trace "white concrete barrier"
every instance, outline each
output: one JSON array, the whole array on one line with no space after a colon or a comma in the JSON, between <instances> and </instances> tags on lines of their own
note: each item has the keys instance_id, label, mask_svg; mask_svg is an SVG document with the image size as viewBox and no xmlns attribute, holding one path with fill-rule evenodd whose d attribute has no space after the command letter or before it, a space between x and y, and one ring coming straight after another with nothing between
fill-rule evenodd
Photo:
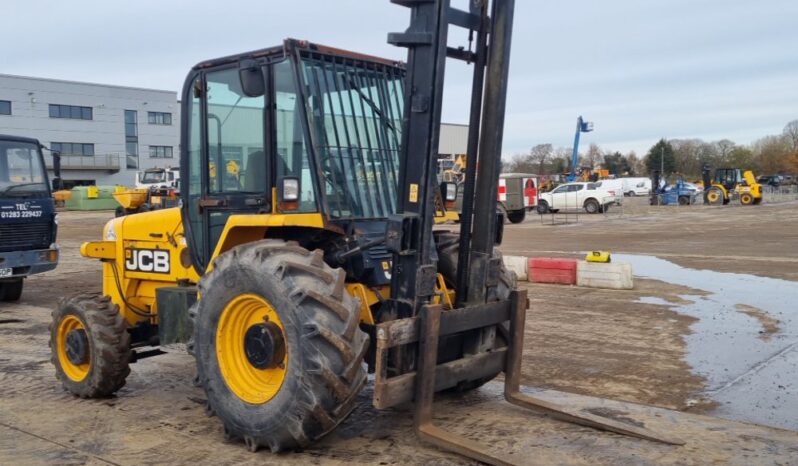
<instances>
[{"instance_id":1,"label":"white concrete barrier","mask_svg":"<svg viewBox=\"0 0 798 466\"><path fill-rule=\"evenodd\" d=\"M593 263L580 260L577 264L577 286L597 288L620 289L633 289L633 276L631 263Z\"/></svg>"},{"instance_id":2,"label":"white concrete barrier","mask_svg":"<svg viewBox=\"0 0 798 466\"><path fill-rule=\"evenodd\" d=\"M528 281L528 258L521 256L503 256L504 263L507 268L508 269L516 273L518 281Z\"/></svg>"}]
</instances>

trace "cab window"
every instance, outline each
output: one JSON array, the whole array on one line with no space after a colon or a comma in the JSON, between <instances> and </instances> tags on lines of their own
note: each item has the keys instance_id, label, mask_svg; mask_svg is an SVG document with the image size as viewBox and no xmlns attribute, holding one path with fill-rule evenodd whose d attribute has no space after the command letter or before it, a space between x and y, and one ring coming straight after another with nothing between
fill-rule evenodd
<instances>
[{"instance_id":1,"label":"cab window","mask_svg":"<svg viewBox=\"0 0 798 466\"><path fill-rule=\"evenodd\" d=\"M207 78L207 125L209 164L207 168L209 176L209 189L211 193L236 192L259 193L265 191L267 186L264 144L264 122L265 96L255 97L247 97L241 89L238 68L232 68L208 73Z\"/></svg>"},{"instance_id":2,"label":"cab window","mask_svg":"<svg viewBox=\"0 0 798 466\"><path fill-rule=\"evenodd\" d=\"M306 142L300 109L301 100L297 94L291 62L287 60L274 65L275 99L276 161L277 180L286 177L294 177L299 180L300 188L299 208L292 211L313 212L317 211L316 198L314 193L313 170L308 154L308 147Z\"/></svg>"}]
</instances>

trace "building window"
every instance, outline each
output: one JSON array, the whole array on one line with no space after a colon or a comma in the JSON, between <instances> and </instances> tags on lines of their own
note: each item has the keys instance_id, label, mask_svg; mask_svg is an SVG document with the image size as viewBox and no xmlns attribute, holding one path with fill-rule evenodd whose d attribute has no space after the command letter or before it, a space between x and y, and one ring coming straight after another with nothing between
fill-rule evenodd
<instances>
[{"instance_id":1,"label":"building window","mask_svg":"<svg viewBox=\"0 0 798 466\"><path fill-rule=\"evenodd\" d=\"M67 156L71 155L74 156L95 156L94 144L86 143L56 142L51 142L51 149Z\"/></svg>"},{"instance_id":2,"label":"building window","mask_svg":"<svg viewBox=\"0 0 798 466\"><path fill-rule=\"evenodd\" d=\"M149 150L150 158L173 158L173 146L149 146Z\"/></svg>"},{"instance_id":3,"label":"building window","mask_svg":"<svg viewBox=\"0 0 798 466\"><path fill-rule=\"evenodd\" d=\"M171 113L157 112L148 112L148 123L156 125L172 125L172 117Z\"/></svg>"},{"instance_id":4,"label":"building window","mask_svg":"<svg viewBox=\"0 0 798 466\"><path fill-rule=\"evenodd\" d=\"M4 100L0 100L0 115L11 115L11 102L9 101Z\"/></svg>"},{"instance_id":5,"label":"building window","mask_svg":"<svg viewBox=\"0 0 798 466\"><path fill-rule=\"evenodd\" d=\"M137 169L139 165L138 136L137 119L137 111L133 110L124 110L125 122L125 131L126 153L126 167L129 169Z\"/></svg>"},{"instance_id":6,"label":"building window","mask_svg":"<svg viewBox=\"0 0 798 466\"><path fill-rule=\"evenodd\" d=\"M79 119L86 120L93 120L93 111L91 107L87 107L66 105L50 104L49 107L49 116L52 118Z\"/></svg>"}]
</instances>

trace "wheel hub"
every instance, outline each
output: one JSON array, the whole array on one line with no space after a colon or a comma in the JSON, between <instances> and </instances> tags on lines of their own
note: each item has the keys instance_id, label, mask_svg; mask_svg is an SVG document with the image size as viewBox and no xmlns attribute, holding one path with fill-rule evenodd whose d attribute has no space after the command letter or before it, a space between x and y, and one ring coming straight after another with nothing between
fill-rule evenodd
<instances>
[{"instance_id":1,"label":"wheel hub","mask_svg":"<svg viewBox=\"0 0 798 466\"><path fill-rule=\"evenodd\" d=\"M244 350L249 363L254 367L258 369L268 369L277 367L284 360L285 354L285 342L280 327L274 323L270 322L266 322L253 325L247 329L244 340Z\"/></svg>"},{"instance_id":2,"label":"wheel hub","mask_svg":"<svg viewBox=\"0 0 798 466\"><path fill-rule=\"evenodd\" d=\"M72 364L79 365L87 362L89 353L89 347L88 338L85 329L80 328L78 329L74 329L68 332L65 343L66 349L66 354L68 359Z\"/></svg>"}]
</instances>

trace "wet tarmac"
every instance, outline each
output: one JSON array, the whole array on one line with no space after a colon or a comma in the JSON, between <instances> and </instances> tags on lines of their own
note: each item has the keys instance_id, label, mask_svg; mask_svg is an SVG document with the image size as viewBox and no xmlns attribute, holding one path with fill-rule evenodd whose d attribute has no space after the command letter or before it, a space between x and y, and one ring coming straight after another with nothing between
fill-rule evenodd
<instances>
[{"instance_id":1,"label":"wet tarmac","mask_svg":"<svg viewBox=\"0 0 798 466\"><path fill-rule=\"evenodd\" d=\"M685 337L688 351L687 361L695 371L707 378L706 396L719 404L712 414L723 417L794 430L798 430L798 342L798 282L743 274L686 268L656 257L649 256L614 254L613 261L632 263L635 276L658 280L699 290L697 294L679 295L683 302L675 303L653 297L642 298L641 302L671 306L676 311L700 319L691 326L692 333Z\"/></svg>"}]
</instances>

